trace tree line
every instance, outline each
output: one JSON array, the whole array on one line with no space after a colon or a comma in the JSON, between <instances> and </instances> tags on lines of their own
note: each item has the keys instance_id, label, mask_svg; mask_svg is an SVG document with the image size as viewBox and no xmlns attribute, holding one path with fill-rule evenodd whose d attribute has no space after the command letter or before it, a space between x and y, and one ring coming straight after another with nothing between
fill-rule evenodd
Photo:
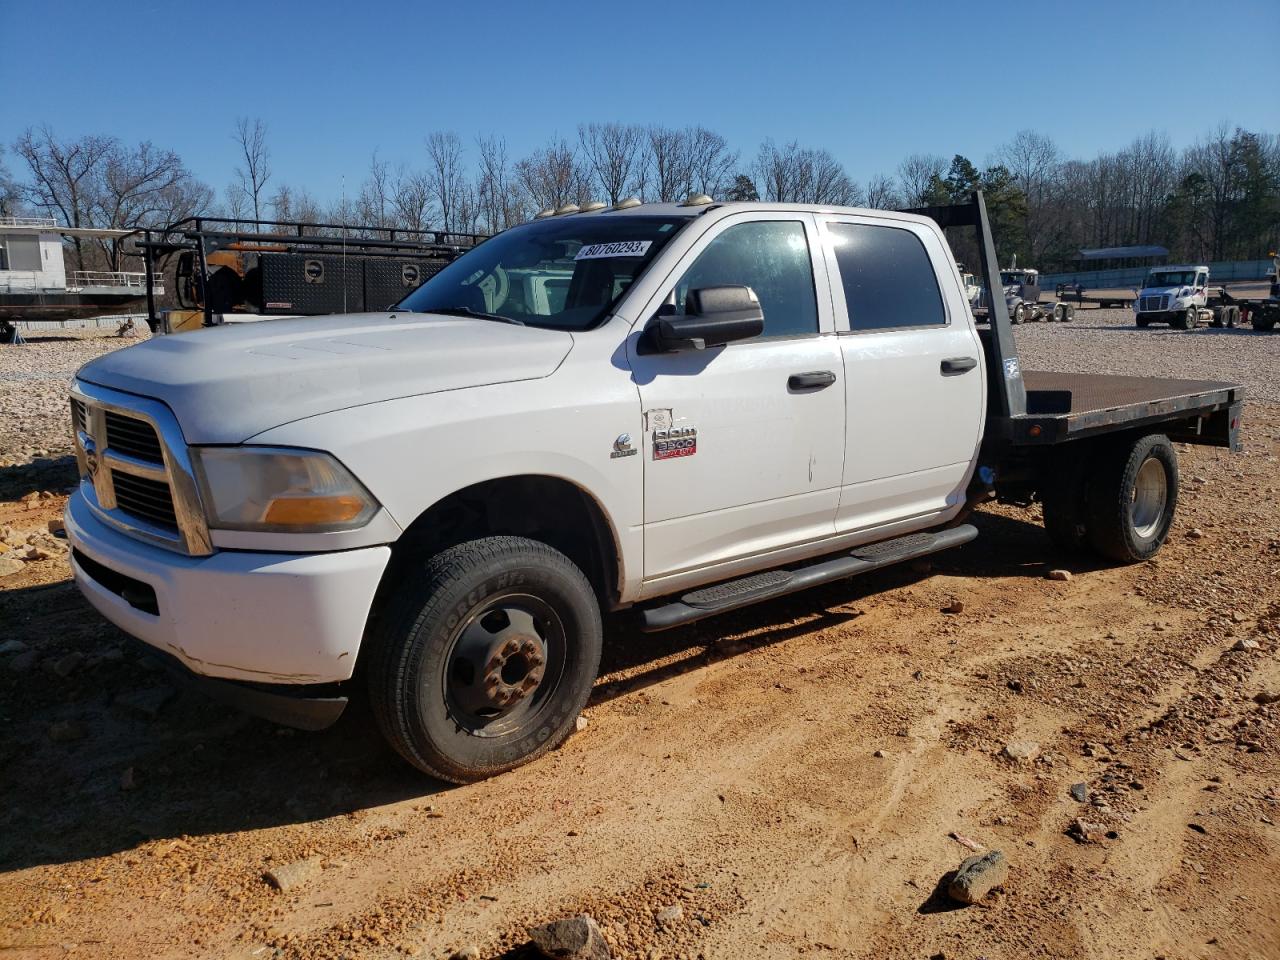
<instances>
[{"instance_id":1,"label":"tree line","mask_svg":"<svg viewBox=\"0 0 1280 960\"><path fill-rule=\"evenodd\" d=\"M527 220L542 210L599 200L613 204L632 195L646 201L674 201L696 192L724 200L766 200L895 209L963 201L975 187L985 190L1000 256L1048 271L1072 268L1081 248L1155 244L1167 247L1174 260L1260 259L1280 244L1280 136L1221 125L1179 151L1164 134L1146 133L1122 149L1085 160L1068 157L1049 136L1025 129L995 149L982 168L963 155L912 154L890 171L859 184L827 149L766 139L753 154L743 154L718 133L703 126L674 127L603 122L583 123L574 137L557 136L526 155L515 158L502 137L488 134L468 141L453 131L430 132L415 162L392 163L375 150L362 180L348 196L322 203L306 186L285 182L273 167L268 125L259 119L241 118L232 133L239 161L221 192L198 180L174 151L103 135L62 138L47 126L25 130L11 145L13 173L0 144L0 215L35 213L55 217L65 225L127 228L162 225L195 215L361 225L366 227L490 234ZM120 268L124 253L114 245L73 244L78 265Z\"/></svg>"}]
</instances>

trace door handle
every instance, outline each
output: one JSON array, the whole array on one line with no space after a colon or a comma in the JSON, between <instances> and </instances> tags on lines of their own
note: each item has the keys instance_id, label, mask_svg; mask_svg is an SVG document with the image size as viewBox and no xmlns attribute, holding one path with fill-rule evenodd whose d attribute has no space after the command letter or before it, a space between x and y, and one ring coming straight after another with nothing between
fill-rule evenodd
<instances>
[{"instance_id":1,"label":"door handle","mask_svg":"<svg viewBox=\"0 0 1280 960\"><path fill-rule=\"evenodd\" d=\"M943 376L961 374L973 369L977 366L977 360L972 357L955 357L941 360L941 372Z\"/></svg>"},{"instance_id":2,"label":"door handle","mask_svg":"<svg viewBox=\"0 0 1280 960\"><path fill-rule=\"evenodd\" d=\"M816 371L790 375L787 388L791 391L805 391L822 389L836 383L836 375L830 371Z\"/></svg>"}]
</instances>

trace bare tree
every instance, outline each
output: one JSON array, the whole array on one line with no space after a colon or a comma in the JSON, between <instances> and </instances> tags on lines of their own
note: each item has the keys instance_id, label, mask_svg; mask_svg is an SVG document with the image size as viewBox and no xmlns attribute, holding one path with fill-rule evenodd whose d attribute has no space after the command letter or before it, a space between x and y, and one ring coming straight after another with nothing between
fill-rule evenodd
<instances>
[{"instance_id":1,"label":"bare tree","mask_svg":"<svg viewBox=\"0 0 1280 960\"><path fill-rule=\"evenodd\" d=\"M593 123L579 125L578 132L582 153L609 204L615 204L634 191L638 171L643 162L641 152L644 135L643 129L637 126L617 123Z\"/></svg>"},{"instance_id":2,"label":"bare tree","mask_svg":"<svg viewBox=\"0 0 1280 960\"><path fill-rule=\"evenodd\" d=\"M400 174L396 181L393 196L396 223L403 229L422 231L429 228L432 208L432 187L429 176L423 172L414 172Z\"/></svg>"},{"instance_id":3,"label":"bare tree","mask_svg":"<svg viewBox=\"0 0 1280 960\"><path fill-rule=\"evenodd\" d=\"M903 206L892 178L883 174L876 174L868 183L865 201L867 207L875 209L895 209Z\"/></svg>"},{"instance_id":4,"label":"bare tree","mask_svg":"<svg viewBox=\"0 0 1280 960\"><path fill-rule=\"evenodd\" d=\"M379 159L376 148L371 158L369 172L361 187L356 203L356 215L360 222L369 226L386 227L393 226L393 196L395 189L393 175L387 162Z\"/></svg>"},{"instance_id":5,"label":"bare tree","mask_svg":"<svg viewBox=\"0 0 1280 960\"><path fill-rule=\"evenodd\" d=\"M3 158L4 147L0 144L0 216L14 216L18 207L20 196L18 184L13 178Z\"/></svg>"},{"instance_id":6,"label":"bare tree","mask_svg":"<svg viewBox=\"0 0 1280 960\"><path fill-rule=\"evenodd\" d=\"M934 178L942 179L950 163L946 157L934 154L912 154L903 160L898 167L899 194L907 207L925 206Z\"/></svg>"},{"instance_id":7,"label":"bare tree","mask_svg":"<svg viewBox=\"0 0 1280 960\"><path fill-rule=\"evenodd\" d=\"M590 195L590 176L571 145L563 137L552 141L516 164L516 174L536 207L543 209L555 209L570 203L580 204L587 201Z\"/></svg>"},{"instance_id":8,"label":"bare tree","mask_svg":"<svg viewBox=\"0 0 1280 960\"><path fill-rule=\"evenodd\" d=\"M692 162L687 131L652 125L647 132L647 153L646 162L648 169L646 179L647 195L643 198L666 202L672 202L683 199L689 192L689 185L692 179Z\"/></svg>"},{"instance_id":9,"label":"bare tree","mask_svg":"<svg viewBox=\"0 0 1280 960\"><path fill-rule=\"evenodd\" d=\"M235 138L241 150L242 165L237 167L235 172L240 188L251 203L254 220L261 219L261 207L265 188L271 177L270 152L266 139L267 128L261 119L254 119L251 123L248 118L242 117L237 120Z\"/></svg>"},{"instance_id":10,"label":"bare tree","mask_svg":"<svg viewBox=\"0 0 1280 960\"><path fill-rule=\"evenodd\" d=\"M699 125L687 131L690 192L699 192L715 198L721 198L726 194L733 182L733 174L739 159L737 151L731 151L724 137Z\"/></svg>"},{"instance_id":11,"label":"bare tree","mask_svg":"<svg viewBox=\"0 0 1280 960\"><path fill-rule=\"evenodd\" d=\"M208 187L195 181L175 152L156 148L148 141L132 149L116 146L103 157L94 202L93 219L96 225L109 228L128 229L151 225L164 225L207 209L212 195ZM113 271L121 268L121 246L116 239L102 245Z\"/></svg>"},{"instance_id":12,"label":"bare tree","mask_svg":"<svg viewBox=\"0 0 1280 960\"><path fill-rule=\"evenodd\" d=\"M59 219L63 224L73 227L92 226L93 209L97 202L102 164L118 144L112 137L86 136L74 141L60 141L47 126L37 130L27 129L15 143L14 150L26 164L30 178L21 188L22 199L34 209ZM84 241L77 236L72 242L76 255L76 269L84 269Z\"/></svg>"},{"instance_id":13,"label":"bare tree","mask_svg":"<svg viewBox=\"0 0 1280 960\"><path fill-rule=\"evenodd\" d=\"M760 147L755 166L756 179L763 187L765 199L780 202L798 202L840 205L856 205L862 200L860 191L841 166L827 150L802 148L795 142L780 147L768 138Z\"/></svg>"},{"instance_id":14,"label":"bare tree","mask_svg":"<svg viewBox=\"0 0 1280 960\"><path fill-rule=\"evenodd\" d=\"M467 186L467 180L463 165L463 143L455 132L437 132L430 133L426 142L428 161L427 177L432 193L432 198L439 212L441 228L448 232L460 230L462 207L465 201L463 194Z\"/></svg>"},{"instance_id":15,"label":"bare tree","mask_svg":"<svg viewBox=\"0 0 1280 960\"><path fill-rule=\"evenodd\" d=\"M479 137L477 143L480 155L480 166L477 185L477 201L480 207L482 223L486 232L495 233L524 221L527 217L527 207L520 184L510 169L506 143L497 136Z\"/></svg>"}]
</instances>

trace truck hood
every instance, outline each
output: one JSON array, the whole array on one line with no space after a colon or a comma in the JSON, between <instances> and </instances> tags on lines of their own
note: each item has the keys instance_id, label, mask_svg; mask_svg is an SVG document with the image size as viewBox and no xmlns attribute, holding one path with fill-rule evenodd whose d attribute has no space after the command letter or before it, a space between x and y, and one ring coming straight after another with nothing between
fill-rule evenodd
<instances>
[{"instance_id":1,"label":"truck hood","mask_svg":"<svg viewBox=\"0 0 1280 960\"><path fill-rule=\"evenodd\" d=\"M1138 295L1143 297L1150 296L1158 296L1169 295L1174 297L1187 296L1191 294L1191 288L1186 286L1173 286L1171 287L1145 287L1141 289Z\"/></svg>"},{"instance_id":2,"label":"truck hood","mask_svg":"<svg viewBox=\"0 0 1280 960\"><path fill-rule=\"evenodd\" d=\"M546 377L560 365L573 345L570 333L475 319L403 312L328 316L224 325L190 333L162 336L89 362L78 371L79 380L162 401L174 412L188 443L240 443L274 426L336 410L410 396Z\"/></svg>"}]
</instances>

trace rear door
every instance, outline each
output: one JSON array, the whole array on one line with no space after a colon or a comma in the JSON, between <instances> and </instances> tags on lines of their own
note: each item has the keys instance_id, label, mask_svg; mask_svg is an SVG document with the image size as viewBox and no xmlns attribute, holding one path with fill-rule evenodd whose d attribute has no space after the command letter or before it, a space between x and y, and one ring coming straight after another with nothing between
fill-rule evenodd
<instances>
[{"instance_id":1,"label":"rear door","mask_svg":"<svg viewBox=\"0 0 1280 960\"><path fill-rule=\"evenodd\" d=\"M645 352L632 337L629 358L640 393L646 424L641 452L645 458L644 572L646 579L669 577L832 536L841 480L845 431L843 364L833 325L828 285L814 218L809 214L757 212L730 217L708 229L674 270L649 313L664 301L679 313L691 288L743 284L755 290L766 322L763 336L718 347L665 353Z\"/></svg>"},{"instance_id":2,"label":"rear door","mask_svg":"<svg viewBox=\"0 0 1280 960\"><path fill-rule=\"evenodd\" d=\"M920 527L959 510L976 457L985 414L984 357L947 245L933 229L913 221L829 214L820 218L846 381L847 403L845 462L836 526L841 533L897 524Z\"/></svg>"}]
</instances>

